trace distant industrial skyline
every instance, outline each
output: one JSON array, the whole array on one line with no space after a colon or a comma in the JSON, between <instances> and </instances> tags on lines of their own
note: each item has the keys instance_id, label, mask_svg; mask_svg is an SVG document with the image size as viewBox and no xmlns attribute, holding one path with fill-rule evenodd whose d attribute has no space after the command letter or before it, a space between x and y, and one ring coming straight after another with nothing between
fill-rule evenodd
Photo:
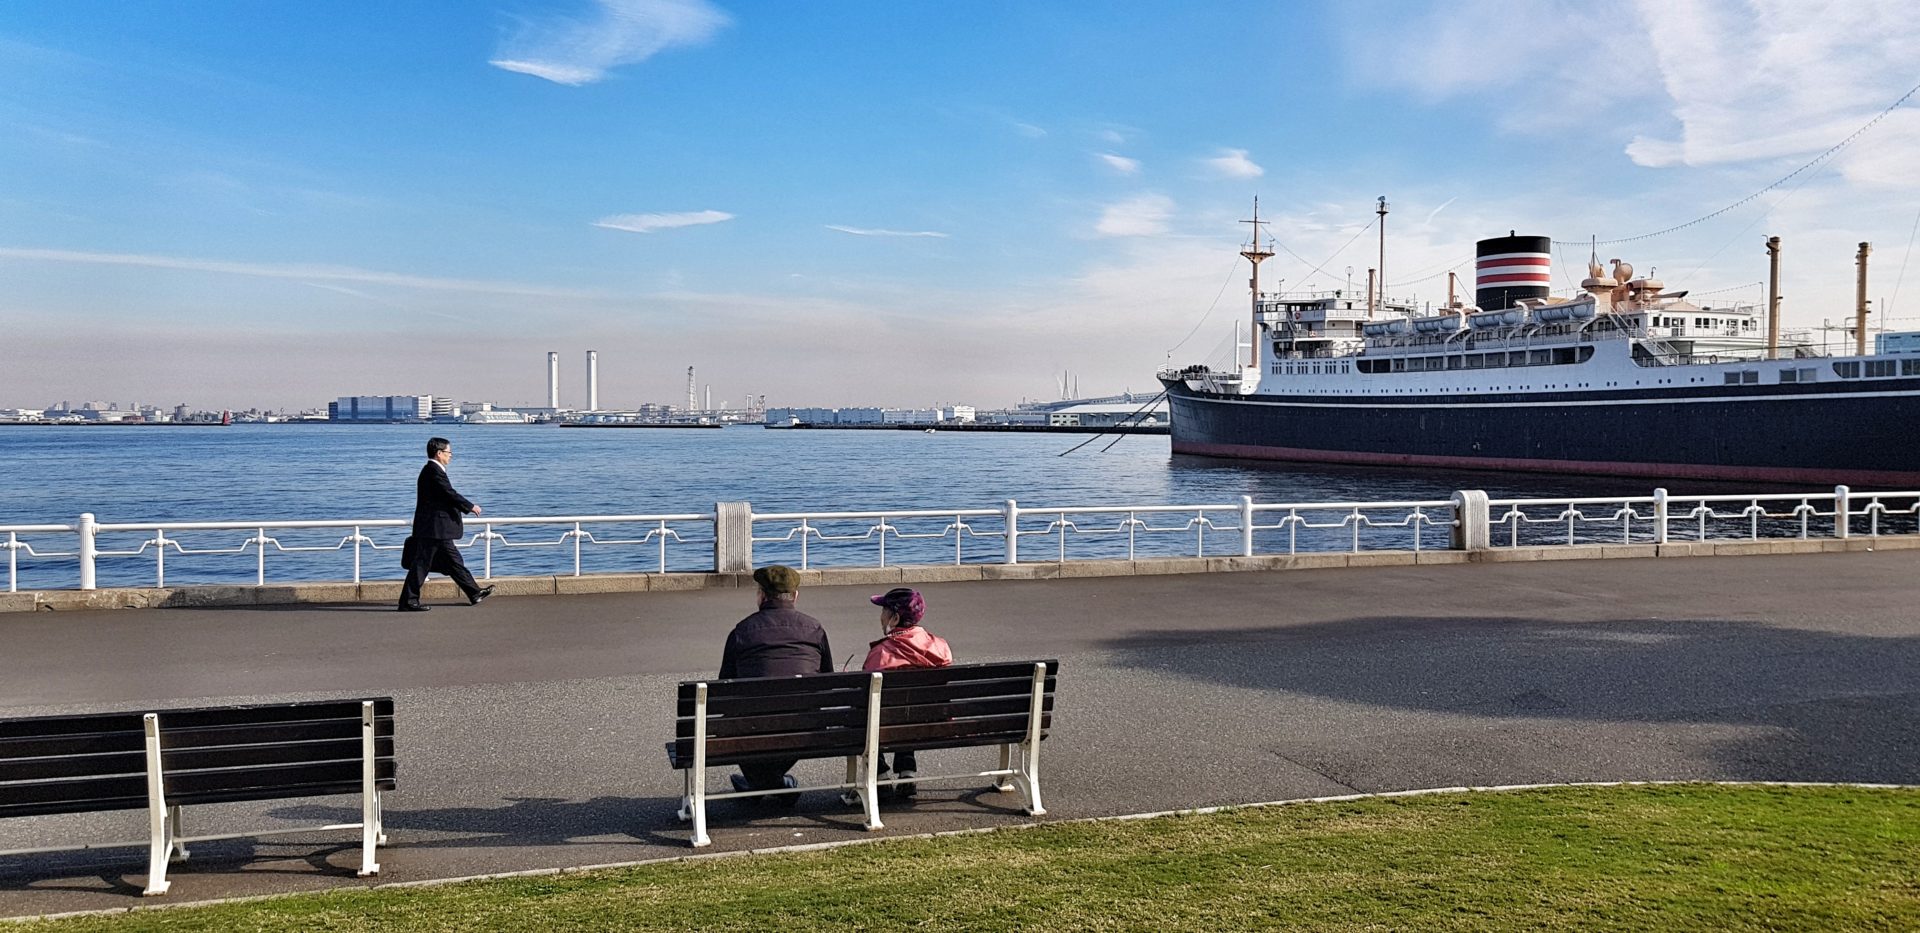
<instances>
[{"instance_id":1,"label":"distant industrial skyline","mask_svg":"<svg viewBox=\"0 0 1920 933\"><path fill-rule=\"evenodd\" d=\"M1371 266L1375 197L1389 197L1386 278L1395 296L1438 300L1478 238L1513 230L1556 238L1555 287L1576 286L1588 257L1584 242L1716 302L1760 298L1766 234L1783 237L1786 323L1803 329L1849 315L1856 243L1873 242L1874 324L1920 330L1920 265L1908 262L1920 211L1920 106L1909 100L1825 158L1913 85L1920 24L1905 0L1562 0L1128 5L1120 16L1002 0L952 7L853 0L830 7L679 0L518 0L327 6L193 0L167 4L41 2L0 4L0 406L95 397L303 409L345 393L423 390L522 405L548 397L538 354L561 352L567 396L584 391L584 351L599 350L602 406L677 401L690 364L727 399L765 393L771 405L999 405L1054 396L1057 373L1072 368L1088 395L1153 389L1158 366L1225 359L1247 302L1242 220L1256 194L1276 242L1261 283L1357 289Z\"/></svg>"}]
</instances>

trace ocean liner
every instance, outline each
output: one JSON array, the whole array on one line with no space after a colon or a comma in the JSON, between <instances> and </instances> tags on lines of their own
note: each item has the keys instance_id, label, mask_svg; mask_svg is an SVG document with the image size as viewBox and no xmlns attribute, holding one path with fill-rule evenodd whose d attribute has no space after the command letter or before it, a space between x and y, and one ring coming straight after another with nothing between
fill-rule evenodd
<instances>
[{"instance_id":1,"label":"ocean liner","mask_svg":"<svg viewBox=\"0 0 1920 933\"><path fill-rule=\"evenodd\" d=\"M1367 292L1261 293L1257 263L1273 254L1262 248L1256 209L1252 246L1241 253L1253 262L1251 348L1226 370L1194 366L1160 372L1171 405L1173 452L1231 458L1624 476L1920 488L1920 353L1866 352L1864 319L1857 322L1852 356L1780 339L1777 278L1778 238L1767 241L1775 272L1767 308L1697 304L1616 259L1609 268L1592 258L1577 295L1552 297L1552 240L1513 234L1477 242L1475 305L1450 297L1445 307L1423 311L1370 285ZM1867 244L1858 257L1863 296Z\"/></svg>"}]
</instances>

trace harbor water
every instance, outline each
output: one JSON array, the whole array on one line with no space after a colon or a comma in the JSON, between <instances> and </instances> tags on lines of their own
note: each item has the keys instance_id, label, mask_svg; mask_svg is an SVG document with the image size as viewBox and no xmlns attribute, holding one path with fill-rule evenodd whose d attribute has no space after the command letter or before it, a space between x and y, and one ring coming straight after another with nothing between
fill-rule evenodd
<instances>
[{"instance_id":1,"label":"harbor water","mask_svg":"<svg viewBox=\"0 0 1920 933\"><path fill-rule=\"evenodd\" d=\"M1652 484L1632 480L1381 469L1331 469L1171 456L1168 437L770 430L751 425L714 430L565 430L544 426L270 424L217 427L24 426L0 428L0 524L74 523L83 511L104 522L408 519L426 439L437 434L453 440L453 483L491 516L619 515L710 512L718 501L747 501L756 513L994 508L1013 498L1024 509L1050 506L1223 504L1251 495L1258 503L1445 499L1456 489L1475 488L1500 496L1647 495ZM185 551L166 556L167 583L252 582L257 568L244 531L182 533ZM497 546L493 573L572 572L572 547ZM271 552L272 579L346 579L352 558L342 551L291 556ZM74 587L75 561L18 555L21 589ZM99 585L152 585L155 564L151 554L100 559ZM583 570L653 570L651 548L586 548ZM951 562L955 544L890 541L890 562ZM711 570L711 549L683 534L668 559L672 570ZM871 549L815 544L809 559L817 565L873 562ZM282 547L326 547L343 532L286 532L272 535ZM382 550L362 574L367 580L399 577L397 558ZM769 542L756 545L757 559L798 561L797 544ZM1193 536L1169 536L1152 547L1161 556L1194 555ZM1073 557L1116 557L1114 540L1075 543ZM969 540L964 560L995 560L1000 542ZM132 532L102 538L102 550L139 548L144 536ZM1208 553L1236 553L1237 536L1224 532L1208 540ZM403 529L368 531L383 547L396 546ZM515 534L529 545L561 535L563 529ZM70 536L37 539L36 547L72 549ZM1429 528L1422 546L1445 547L1446 530ZM1336 535L1302 549L1337 549ZM978 529L998 534L997 519L984 519Z\"/></svg>"}]
</instances>

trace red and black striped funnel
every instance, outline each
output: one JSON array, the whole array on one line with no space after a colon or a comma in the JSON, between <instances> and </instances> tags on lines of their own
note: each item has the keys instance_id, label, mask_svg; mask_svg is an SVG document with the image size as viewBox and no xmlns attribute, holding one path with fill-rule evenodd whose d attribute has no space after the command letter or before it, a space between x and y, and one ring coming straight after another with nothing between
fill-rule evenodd
<instances>
[{"instance_id":1,"label":"red and black striped funnel","mask_svg":"<svg viewBox=\"0 0 1920 933\"><path fill-rule=\"evenodd\" d=\"M1484 310L1499 310L1514 307L1521 298L1547 298L1551 290L1551 241L1550 237L1511 235L1480 240L1477 244L1476 283L1476 304Z\"/></svg>"}]
</instances>

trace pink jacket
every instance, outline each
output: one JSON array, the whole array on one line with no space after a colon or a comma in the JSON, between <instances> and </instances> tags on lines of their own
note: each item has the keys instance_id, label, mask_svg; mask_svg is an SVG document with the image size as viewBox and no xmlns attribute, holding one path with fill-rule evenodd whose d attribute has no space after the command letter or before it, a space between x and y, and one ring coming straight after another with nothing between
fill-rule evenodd
<instances>
[{"instance_id":1,"label":"pink jacket","mask_svg":"<svg viewBox=\"0 0 1920 933\"><path fill-rule=\"evenodd\" d=\"M871 643L869 653L863 665L864 672L909 668L937 668L951 665L953 659L948 643L919 625L894 628L884 637Z\"/></svg>"}]
</instances>

